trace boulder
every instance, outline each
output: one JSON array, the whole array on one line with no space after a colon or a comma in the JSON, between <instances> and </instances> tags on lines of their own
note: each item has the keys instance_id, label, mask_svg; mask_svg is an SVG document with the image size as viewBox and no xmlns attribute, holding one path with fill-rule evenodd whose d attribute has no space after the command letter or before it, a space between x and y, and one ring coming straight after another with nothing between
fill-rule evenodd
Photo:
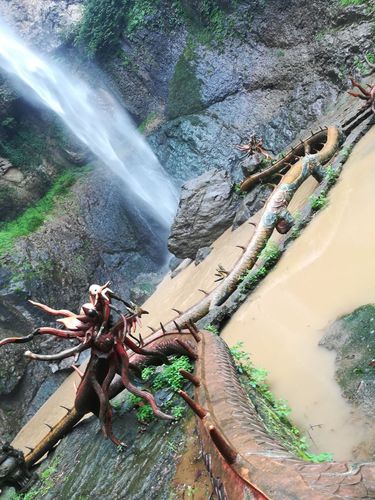
<instances>
[{"instance_id":1,"label":"boulder","mask_svg":"<svg viewBox=\"0 0 375 500\"><path fill-rule=\"evenodd\" d=\"M235 216L233 224L233 229L237 228L263 207L272 192L272 186L265 184L258 184L249 192L243 197L241 203L240 203Z\"/></svg>"},{"instance_id":2,"label":"boulder","mask_svg":"<svg viewBox=\"0 0 375 500\"><path fill-rule=\"evenodd\" d=\"M168 248L176 257L194 259L198 250L203 247L207 247L216 239L232 224L240 198L234 191L234 185L229 173L225 170L213 169L186 183L182 189L180 204L173 224L168 242Z\"/></svg>"}]
</instances>

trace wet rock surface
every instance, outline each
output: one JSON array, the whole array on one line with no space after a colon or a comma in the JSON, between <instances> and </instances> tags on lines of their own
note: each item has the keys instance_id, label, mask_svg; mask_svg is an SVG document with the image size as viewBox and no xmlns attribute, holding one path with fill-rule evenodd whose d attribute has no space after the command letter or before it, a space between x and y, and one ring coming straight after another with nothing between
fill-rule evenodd
<instances>
[{"instance_id":1,"label":"wet rock surface","mask_svg":"<svg viewBox=\"0 0 375 500\"><path fill-rule=\"evenodd\" d=\"M351 402L360 407L368 417L374 419L375 411L375 307L372 303L361 307L350 313L336 320L327 330L319 344L328 349L336 351L335 371L337 380L342 390L343 395Z\"/></svg>"},{"instance_id":2,"label":"wet rock surface","mask_svg":"<svg viewBox=\"0 0 375 500\"><path fill-rule=\"evenodd\" d=\"M168 243L169 250L179 258L195 258L198 249L208 246L230 226L234 217L238 204L238 197L234 193L234 184L228 171L215 169L207 172L199 177L187 182L182 188L180 203L171 231Z\"/></svg>"},{"instance_id":3,"label":"wet rock surface","mask_svg":"<svg viewBox=\"0 0 375 500\"><path fill-rule=\"evenodd\" d=\"M83 1L77 0L45 0L41 1L25 0L13 0L10 2L6 0L0 0L0 16L13 26L17 32L31 40L33 44L45 50L50 50L55 49L61 45L62 41L68 33L81 18L83 9Z\"/></svg>"},{"instance_id":4,"label":"wet rock surface","mask_svg":"<svg viewBox=\"0 0 375 500\"><path fill-rule=\"evenodd\" d=\"M242 198L237 210L235 216L233 223L233 229L237 228L263 207L273 190L273 187L267 184L258 184L248 193L243 193L241 197Z\"/></svg>"},{"instance_id":5,"label":"wet rock surface","mask_svg":"<svg viewBox=\"0 0 375 500\"><path fill-rule=\"evenodd\" d=\"M174 498L173 492L176 485L183 493L188 483L196 481L195 474L198 470L202 479L198 482L206 488L209 482L199 450L194 430L194 422L190 410L185 418L173 423L160 420L155 420L147 425L137 421L135 409L130 410L126 391L117 397L113 426L115 435L126 444L126 448L121 450L116 448L111 441L105 439L100 428L99 421L94 417L84 420L60 443L56 450L36 471L43 477L43 471L49 471L47 484L43 479L34 486L33 490L37 498L49 499L62 498L71 498L77 500L89 498L140 499L163 499ZM172 484L179 461L186 450L186 439L190 444L188 453L194 449L194 466L183 477L185 484ZM208 498L210 491L202 496L196 485L197 498ZM189 437L186 436L186 423L189 427ZM175 405L179 402L174 397ZM180 473L177 479L182 480ZM168 398L172 397L168 390Z\"/></svg>"}]
</instances>

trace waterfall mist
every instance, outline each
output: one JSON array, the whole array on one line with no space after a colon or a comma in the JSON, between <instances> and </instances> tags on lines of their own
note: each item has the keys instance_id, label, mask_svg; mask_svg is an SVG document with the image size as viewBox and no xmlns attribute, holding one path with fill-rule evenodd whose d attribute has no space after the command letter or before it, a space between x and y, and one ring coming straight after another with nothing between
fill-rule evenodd
<instances>
[{"instance_id":1,"label":"waterfall mist","mask_svg":"<svg viewBox=\"0 0 375 500\"><path fill-rule=\"evenodd\" d=\"M19 78L26 86L25 97L37 96L38 100L57 114L74 134L81 141L107 166L122 180L131 211L138 222L142 220L143 226L155 233L159 230L166 236L175 213L178 201L177 190L143 137L137 130L128 114L107 90L92 88L86 83L38 55L27 47L4 23L0 21L0 66L9 73Z\"/></svg>"}]
</instances>

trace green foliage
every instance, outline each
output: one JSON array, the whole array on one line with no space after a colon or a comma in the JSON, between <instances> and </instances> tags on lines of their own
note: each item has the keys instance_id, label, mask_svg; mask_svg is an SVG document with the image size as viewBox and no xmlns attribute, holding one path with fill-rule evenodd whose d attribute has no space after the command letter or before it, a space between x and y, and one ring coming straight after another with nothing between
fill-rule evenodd
<instances>
[{"instance_id":1,"label":"green foliage","mask_svg":"<svg viewBox=\"0 0 375 500\"><path fill-rule=\"evenodd\" d=\"M268 274L268 270L264 265L258 269L254 271L254 269L250 270L241 277L239 289L241 293L245 294L249 292L254 289L259 282Z\"/></svg>"},{"instance_id":2,"label":"green foliage","mask_svg":"<svg viewBox=\"0 0 375 500\"><path fill-rule=\"evenodd\" d=\"M340 154L343 162L345 162L348 158L350 155L352 148L350 147L346 147L341 149Z\"/></svg>"},{"instance_id":3,"label":"green foliage","mask_svg":"<svg viewBox=\"0 0 375 500\"><path fill-rule=\"evenodd\" d=\"M8 116L1 122L1 126L7 128L14 128L16 125L16 121L14 117L10 116Z\"/></svg>"},{"instance_id":4,"label":"green foliage","mask_svg":"<svg viewBox=\"0 0 375 500\"><path fill-rule=\"evenodd\" d=\"M193 368L192 364L187 356L182 356L178 358L173 357L170 365L164 365L163 371L157 374L154 379L152 385L153 389L157 390L163 388L170 388L176 391L181 390L184 380L184 379L178 370L183 369L190 372L194 369Z\"/></svg>"},{"instance_id":5,"label":"green foliage","mask_svg":"<svg viewBox=\"0 0 375 500\"><path fill-rule=\"evenodd\" d=\"M150 378L155 372L155 368L151 366L149 367L145 367L142 371L141 376L142 380L146 381L150 379Z\"/></svg>"},{"instance_id":6,"label":"green foliage","mask_svg":"<svg viewBox=\"0 0 375 500\"><path fill-rule=\"evenodd\" d=\"M223 2L216 0L203 0L197 1L175 0L174 6L180 16L186 23L190 32L198 42L206 45L210 45L214 44L220 46L230 37L238 35L235 27L234 20L230 15L229 6L233 9L236 5L237 1L231 2L231 5L226 4L224 8ZM249 14L246 20L244 16L243 23L247 20L250 25L252 18Z\"/></svg>"},{"instance_id":7,"label":"green foliage","mask_svg":"<svg viewBox=\"0 0 375 500\"><path fill-rule=\"evenodd\" d=\"M260 255L260 258L266 262L267 262L267 267L272 267L279 259L281 255L281 252L277 244L269 240Z\"/></svg>"},{"instance_id":8,"label":"green foliage","mask_svg":"<svg viewBox=\"0 0 375 500\"><path fill-rule=\"evenodd\" d=\"M142 398L133 394L130 394L128 400L128 401L131 406L137 406L137 410L136 415L137 420L142 423L148 423L154 420L155 417L151 407L147 402L146 404Z\"/></svg>"},{"instance_id":9,"label":"green foliage","mask_svg":"<svg viewBox=\"0 0 375 500\"><path fill-rule=\"evenodd\" d=\"M241 183L235 183L234 186L234 190L236 194L240 196L245 197L247 193L241 190L240 185L241 187Z\"/></svg>"},{"instance_id":10,"label":"green foliage","mask_svg":"<svg viewBox=\"0 0 375 500\"><path fill-rule=\"evenodd\" d=\"M171 364L162 366L162 370L157 372L154 367L147 367L142 370L141 376L142 380L149 383L153 391L164 389L171 389L174 391L181 389L185 380L178 370L182 369L191 372L193 367L188 357L184 356L178 357L175 356L170 358ZM130 393L128 401L131 406L137 406L136 418L143 423L150 423L154 418L151 406L145 403L143 399ZM182 418L185 412L185 407L181 406L174 406L171 400L164 404L164 408L172 408L171 413L177 419Z\"/></svg>"},{"instance_id":11,"label":"green foliage","mask_svg":"<svg viewBox=\"0 0 375 500\"><path fill-rule=\"evenodd\" d=\"M220 333L218 329L218 328L213 325L210 324L206 326L205 329L206 330L216 335L219 335Z\"/></svg>"},{"instance_id":12,"label":"green foliage","mask_svg":"<svg viewBox=\"0 0 375 500\"><path fill-rule=\"evenodd\" d=\"M138 408L137 413L137 418L141 423L145 423L150 422L154 420L155 416L151 407L148 403L144 404Z\"/></svg>"},{"instance_id":13,"label":"green foliage","mask_svg":"<svg viewBox=\"0 0 375 500\"><path fill-rule=\"evenodd\" d=\"M152 126L158 118L158 116L156 112L150 112L144 120L139 124L138 129L141 133L147 133Z\"/></svg>"},{"instance_id":14,"label":"green foliage","mask_svg":"<svg viewBox=\"0 0 375 500\"><path fill-rule=\"evenodd\" d=\"M266 246L263 250L260 255L260 259L263 261L263 265L256 270L252 269L246 272L240 279L240 284L239 289L241 293L245 294L253 290L256 286L268 273L270 269L274 266L281 256L281 252L278 246L274 242L269 241Z\"/></svg>"},{"instance_id":15,"label":"green foliage","mask_svg":"<svg viewBox=\"0 0 375 500\"><path fill-rule=\"evenodd\" d=\"M44 137L39 131L35 130L31 127L23 127L22 124L17 127L16 133L6 140L0 140L0 156L7 158L14 166L19 168L22 170L26 170L38 165L41 163L42 159L47 153L47 142Z\"/></svg>"},{"instance_id":16,"label":"green foliage","mask_svg":"<svg viewBox=\"0 0 375 500\"><path fill-rule=\"evenodd\" d=\"M294 227L292 230L290 235L292 239L296 239L300 236L301 232L301 229L298 227Z\"/></svg>"},{"instance_id":17,"label":"green foliage","mask_svg":"<svg viewBox=\"0 0 375 500\"><path fill-rule=\"evenodd\" d=\"M55 203L56 197L66 194L77 178L77 174L72 171L66 171L57 179L51 188L44 197L39 200L34 206L29 208L15 220L4 224L0 229L0 256L11 249L16 239L23 236L26 236L39 228L45 220L47 215L52 209Z\"/></svg>"},{"instance_id":18,"label":"green foliage","mask_svg":"<svg viewBox=\"0 0 375 500\"><path fill-rule=\"evenodd\" d=\"M317 196L311 196L310 199L311 206L312 210L317 211L327 206L328 202L328 199L326 195L322 193L323 194L321 194Z\"/></svg>"},{"instance_id":19,"label":"green foliage","mask_svg":"<svg viewBox=\"0 0 375 500\"><path fill-rule=\"evenodd\" d=\"M128 34L132 33L136 30L143 27L147 25L147 18L155 14L156 10L155 1L147 0L137 0L133 1L130 1L126 18L126 30Z\"/></svg>"},{"instance_id":20,"label":"green foliage","mask_svg":"<svg viewBox=\"0 0 375 500\"><path fill-rule=\"evenodd\" d=\"M340 5L344 7L354 5L358 5L365 4L369 3L369 0L339 0Z\"/></svg>"},{"instance_id":21,"label":"green foliage","mask_svg":"<svg viewBox=\"0 0 375 500\"><path fill-rule=\"evenodd\" d=\"M337 181L340 175L338 170L333 168L330 164L326 169L325 172L325 177L327 181L328 187L330 187L334 185Z\"/></svg>"},{"instance_id":22,"label":"green foliage","mask_svg":"<svg viewBox=\"0 0 375 500\"><path fill-rule=\"evenodd\" d=\"M303 226L302 219L302 215L300 211L296 211L294 214L294 219L295 223L290 234L291 238L296 239L300 236L302 227Z\"/></svg>"},{"instance_id":23,"label":"green foliage","mask_svg":"<svg viewBox=\"0 0 375 500\"><path fill-rule=\"evenodd\" d=\"M284 444L288 447L298 456L305 460L316 462L331 461L333 458L331 453L323 453L316 455L309 452L306 438L302 436L298 428L289 421L289 417L291 410L288 405L284 400L276 399L266 381L267 371L262 369L255 368L250 359L249 354L242 350L243 343L239 342L233 346L230 350L235 362L236 368L241 377L241 381L246 391L247 387L256 394L261 396L263 403L263 411L267 416L265 425L275 433L275 428L279 428L279 437L282 436Z\"/></svg>"},{"instance_id":24,"label":"green foliage","mask_svg":"<svg viewBox=\"0 0 375 500\"><path fill-rule=\"evenodd\" d=\"M78 33L75 40L75 44L84 46L86 52L89 57L97 56L101 57L111 51L116 50L119 46L121 34L125 26L125 17L127 0L87 0L82 21L78 29Z\"/></svg>"},{"instance_id":25,"label":"green foliage","mask_svg":"<svg viewBox=\"0 0 375 500\"><path fill-rule=\"evenodd\" d=\"M184 416L185 412L185 407L183 406L175 406L174 408L173 406L172 413L173 417L177 420L179 420Z\"/></svg>"},{"instance_id":26,"label":"green foliage","mask_svg":"<svg viewBox=\"0 0 375 500\"><path fill-rule=\"evenodd\" d=\"M169 86L169 90L167 110L168 117L172 119L182 115L191 114L202 109L201 95L200 90L201 84L195 73L195 66L194 62L191 58L191 54L185 50L181 55L176 65L174 73Z\"/></svg>"}]
</instances>

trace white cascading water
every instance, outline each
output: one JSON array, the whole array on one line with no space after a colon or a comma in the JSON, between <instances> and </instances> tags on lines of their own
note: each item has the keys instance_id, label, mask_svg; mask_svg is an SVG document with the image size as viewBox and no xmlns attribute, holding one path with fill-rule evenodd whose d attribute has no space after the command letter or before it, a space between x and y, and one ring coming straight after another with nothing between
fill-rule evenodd
<instances>
[{"instance_id":1,"label":"white cascading water","mask_svg":"<svg viewBox=\"0 0 375 500\"><path fill-rule=\"evenodd\" d=\"M163 227L169 228L176 210L178 201L177 191L143 137L137 130L126 112L107 91L90 88L86 83L60 69L56 65L41 58L28 48L4 23L0 21L0 66L9 73L15 75L34 92L41 102L58 114L73 133L106 165L123 181L126 187L126 192L137 206L136 211L146 217L147 213Z\"/></svg>"}]
</instances>

